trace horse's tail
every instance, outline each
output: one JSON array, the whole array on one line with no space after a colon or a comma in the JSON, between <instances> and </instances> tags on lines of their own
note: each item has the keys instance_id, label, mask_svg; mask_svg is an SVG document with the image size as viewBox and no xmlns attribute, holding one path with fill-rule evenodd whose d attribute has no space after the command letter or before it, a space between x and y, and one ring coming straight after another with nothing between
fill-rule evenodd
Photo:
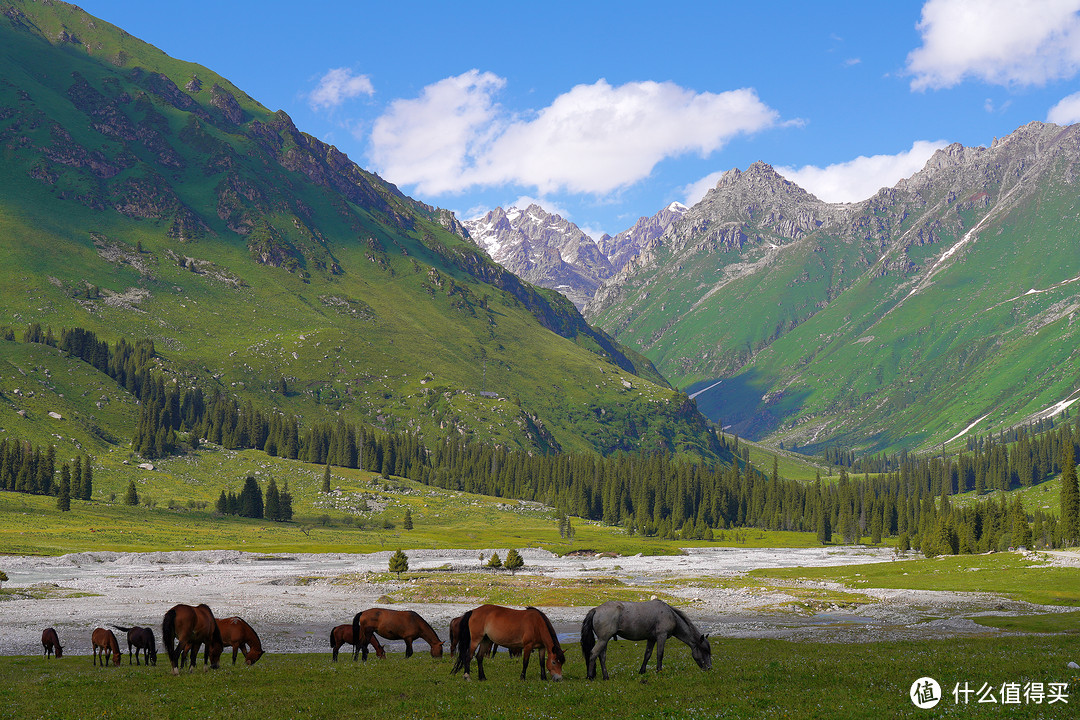
<instances>
[{"instance_id":1,"label":"horse's tail","mask_svg":"<svg viewBox=\"0 0 1080 720\"><path fill-rule=\"evenodd\" d=\"M363 638L360 629L360 620L362 613L362 611L355 614L352 623L353 643L355 648L363 650L363 659L367 660L367 644L363 642Z\"/></svg>"},{"instance_id":2,"label":"horse's tail","mask_svg":"<svg viewBox=\"0 0 1080 720\"><path fill-rule=\"evenodd\" d=\"M565 663L565 654L559 642L557 633L550 620L545 613L534 607L531 606L526 609L534 610L538 613L544 622L551 639L552 645L552 651L560 665Z\"/></svg>"},{"instance_id":3,"label":"horse's tail","mask_svg":"<svg viewBox=\"0 0 1080 720\"><path fill-rule=\"evenodd\" d=\"M473 611L470 610L461 617L458 633L458 654L454 665L451 672L455 674L464 668L469 657L471 642L471 633L469 629L469 624L471 617Z\"/></svg>"},{"instance_id":4,"label":"horse's tail","mask_svg":"<svg viewBox=\"0 0 1080 720\"><path fill-rule=\"evenodd\" d=\"M129 632L134 628L110 624L110 628L111 627L117 630L125 633Z\"/></svg>"},{"instance_id":5,"label":"horse's tail","mask_svg":"<svg viewBox=\"0 0 1080 720\"><path fill-rule=\"evenodd\" d=\"M335 638L336 628L331 630L330 637L330 647L333 648L335 644Z\"/></svg>"},{"instance_id":6,"label":"horse's tail","mask_svg":"<svg viewBox=\"0 0 1080 720\"><path fill-rule=\"evenodd\" d=\"M162 625L162 631L163 643L169 656L170 662L175 669L178 659L175 647L174 649L175 629L175 621L176 609L172 608L165 614Z\"/></svg>"},{"instance_id":7,"label":"horse's tail","mask_svg":"<svg viewBox=\"0 0 1080 720\"><path fill-rule=\"evenodd\" d=\"M586 615L582 623L581 630L581 648L587 662L596 644L593 625L593 620L596 608L592 608Z\"/></svg>"}]
</instances>

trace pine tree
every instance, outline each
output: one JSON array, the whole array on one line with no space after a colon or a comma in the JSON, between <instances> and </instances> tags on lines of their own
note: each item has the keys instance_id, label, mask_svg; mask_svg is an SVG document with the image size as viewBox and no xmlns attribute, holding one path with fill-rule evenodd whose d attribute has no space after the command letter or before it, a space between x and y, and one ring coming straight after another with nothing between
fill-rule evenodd
<instances>
[{"instance_id":1,"label":"pine tree","mask_svg":"<svg viewBox=\"0 0 1080 720\"><path fill-rule=\"evenodd\" d=\"M329 461L325 467L323 477L322 488L322 492L329 494L331 491L331 473Z\"/></svg>"},{"instance_id":2,"label":"pine tree","mask_svg":"<svg viewBox=\"0 0 1080 720\"><path fill-rule=\"evenodd\" d=\"M1080 542L1080 489L1078 485L1077 474L1072 442L1067 441L1062 443L1061 458L1061 477L1060 500L1062 529L1061 533L1064 545L1073 546Z\"/></svg>"},{"instance_id":3,"label":"pine tree","mask_svg":"<svg viewBox=\"0 0 1080 720\"><path fill-rule=\"evenodd\" d=\"M281 521L281 511L280 496L275 479L271 477L268 483L265 494L264 517L269 520L274 521Z\"/></svg>"},{"instance_id":4,"label":"pine tree","mask_svg":"<svg viewBox=\"0 0 1080 720\"><path fill-rule=\"evenodd\" d=\"M64 464L61 469L61 478L58 497L57 498L57 509L63 512L70 511L71 488L70 483L70 469L68 465Z\"/></svg>"},{"instance_id":5,"label":"pine tree","mask_svg":"<svg viewBox=\"0 0 1080 720\"><path fill-rule=\"evenodd\" d=\"M242 489L239 498L239 515L242 517L262 519L264 515L263 494L257 482L254 477L248 476Z\"/></svg>"},{"instance_id":6,"label":"pine tree","mask_svg":"<svg viewBox=\"0 0 1080 720\"><path fill-rule=\"evenodd\" d=\"M503 566L507 569L511 571L512 575L515 574L516 570L524 566L524 560L516 550L512 548L507 553Z\"/></svg>"},{"instance_id":7,"label":"pine tree","mask_svg":"<svg viewBox=\"0 0 1080 720\"><path fill-rule=\"evenodd\" d=\"M284 522L291 522L293 517L292 497L288 487L288 481L286 480L283 488L280 494L280 519Z\"/></svg>"},{"instance_id":8,"label":"pine tree","mask_svg":"<svg viewBox=\"0 0 1080 720\"><path fill-rule=\"evenodd\" d=\"M407 508L404 515L403 522L403 528L406 530L412 530L414 526L411 511L412 510Z\"/></svg>"},{"instance_id":9,"label":"pine tree","mask_svg":"<svg viewBox=\"0 0 1080 720\"><path fill-rule=\"evenodd\" d=\"M489 560L486 564L486 567L492 568L494 570L501 568L503 564L497 552L492 554Z\"/></svg>"},{"instance_id":10,"label":"pine tree","mask_svg":"<svg viewBox=\"0 0 1080 720\"><path fill-rule=\"evenodd\" d=\"M139 503L139 499L136 487L133 480L129 482L129 484L124 499L124 504L131 506L137 506Z\"/></svg>"},{"instance_id":11,"label":"pine tree","mask_svg":"<svg viewBox=\"0 0 1080 720\"><path fill-rule=\"evenodd\" d=\"M398 574L399 580L402 573L407 571L409 566L407 555L399 548L390 558L389 563L389 571L394 572Z\"/></svg>"},{"instance_id":12,"label":"pine tree","mask_svg":"<svg viewBox=\"0 0 1080 720\"><path fill-rule=\"evenodd\" d=\"M93 475L92 466L92 457L86 456L83 465L83 473L81 487L81 499L85 501L90 501L92 496Z\"/></svg>"},{"instance_id":13,"label":"pine tree","mask_svg":"<svg viewBox=\"0 0 1080 720\"><path fill-rule=\"evenodd\" d=\"M225 515L229 514L228 499L225 490L222 490L215 507L216 511L221 515Z\"/></svg>"}]
</instances>

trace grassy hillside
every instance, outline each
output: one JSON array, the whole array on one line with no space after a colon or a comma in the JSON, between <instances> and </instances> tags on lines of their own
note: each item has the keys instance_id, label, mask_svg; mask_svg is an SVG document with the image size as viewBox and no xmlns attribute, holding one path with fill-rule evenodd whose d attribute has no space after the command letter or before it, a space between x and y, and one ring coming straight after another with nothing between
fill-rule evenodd
<instances>
[{"instance_id":1,"label":"grassy hillside","mask_svg":"<svg viewBox=\"0 0 1080 720\"><path fill-rule=\"evenodd\" d=\"M271 112L207 68L177 60L72 6L18 1L0 21L0 132L5 154L0 169L0 326L84 327L106 340L153 338L167 372L313 422L340 416L386 429L416 431L429 438L449 434L521 448L601 451L678 449L710 455L715 451L703 420L646 360L587 325L570 303L556 293L534 288L505 272L463 239L453 215L413 201L333 148L299 131L284 112ZM106 427L119 441L128 429ZM2 342L0 352L22 352ZM284 379L288 392L274 393Z\"/></svg>"}]
</instances>

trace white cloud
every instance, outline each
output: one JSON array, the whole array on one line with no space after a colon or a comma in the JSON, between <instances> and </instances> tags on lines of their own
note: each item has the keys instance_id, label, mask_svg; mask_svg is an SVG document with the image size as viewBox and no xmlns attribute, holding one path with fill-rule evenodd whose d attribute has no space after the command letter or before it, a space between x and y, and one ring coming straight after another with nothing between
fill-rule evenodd
<instances>
[{"instance_id":1,"label":"white cloud","mask_svg":"<svg viewBox=\"0 0 1080 720\"><path fill-rule=\"evenodd\" d=\"M1064 98L1055 105L1049 112L1046 121L1060 125L1069 125L1080 122L1080 91Z\"/></svg>"},{"instance_id":2,"label":"white cloud","mask_svg":"<svg viewBox=\"0 0 1080 720\"><path fill-rule=\"evenodd\" d=\"M1074 76L1080 68L1080 0L1029 0L1023 3L1012 0L928 0L923 7L921 20L917 25L924 44L907 55L907 70L915 78L910 82L913 90L950 88L969 78L1004 86L1042 85L1049 81Z\"/></svg>"},{"instance_id":3,"label":"white cloud","mask_svg":"<svg viewBox=\"0 0 1080 720\"><path fill-rule=\"evenodd\" d=\"M682 188L681 190L684 196L683 204L689 207L694 205L704 198L708 191L715 186L725 171L718 171L708 175L701 179Z\"/></svg>"},{"instance_id":4,"label":"white cloud","mask_svg":"<svg viewBox=\"0 0 1080 720\"><path fill-rule=\"evenodd\" d=\"M882 187L890 187L923 168L934 152L948 144L943 141L916 141L910 150L894 155L861 156L849 161L835 164L822 168L807 165L801 168L781 167L775 168L778 173L826 202L855 202L869 198Z\"/></svg>"},{"instance_id":5,"label":"white cloud","mask_svg":"<svg viewBox=\"0 0 1080 720\"><path fill-rule=\"evenodd\" d=\"M604 195L648 177L657 163L667 158L691 152L707 156L739 134L751 133L777 124L779 114L760 101L752 88L716 93L696 93L671 83L637 82L614 87L602 80L590 85L578 85L555 99L549 106L527 116L514 117L494 102L494 95L506 82L493 74L474 71L427 86L418 99L394 101L389 111L375 122L370 156L382 175L399 184L416 186L421 194L440 194L480 186L512 184L535 188L542 194L564 191Z\"/></svg>"},{"instance_id":6,"label":"white cloud","mask_svg":"<svg viewBox=\"0 0 1080 720\"><path fill-rule=\"evenodd\" d=\"M415 185L420 194L437 195L465 188L473 183L465 177L472 173L476 155L484 152L493 133L498 132L501 109L492 99L506 81L491 73L481 73L475 69L458 76L447 78L426 87L417 99L398 99L375 121L371 137L371 160L382 175L398 185Z\"/></svg>"},{"instance_id":7,"label":"white cloud","mask_svg":"<svg viewBox=\"0 0 1080 720\"><path fill-rule=\"evenodd\" d=\"M346 100L363 95L371 96L375 92L374 87L369 77L365 75L353 75L351 70L347 68L336 68L330 70L320 79L317 87L308 95L311 107L315 110L336 108Z\"/></svg>"}]
</instances>

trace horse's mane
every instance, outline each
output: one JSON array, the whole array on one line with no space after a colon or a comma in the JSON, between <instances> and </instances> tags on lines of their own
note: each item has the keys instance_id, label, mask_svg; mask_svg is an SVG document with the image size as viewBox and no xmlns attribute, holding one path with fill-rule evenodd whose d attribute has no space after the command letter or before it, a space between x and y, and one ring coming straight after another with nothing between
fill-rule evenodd
<instances>
[{"instance_id":1,"label":"horse's mane","mask_svg":"<svg viewBox=\"0 0 1080 720\"><path fill-rule=\"evenodd\" d=\"M552 639L552 651L560 664L565 663L565 654L560 644L555 630L549 618L540 610L529 605L526 610L534 610L539 613L545 624Z\"/></svg>"},{"instance_id":2,"label":"horse's mane","mask_svg":"<svg viewBox=\"0 0 1080 720\"><path fill-rule=\"evenodd\" d=\"M702 634L685 614L682 610L668 604L668 606L673 612L681 623L685 625L689 636L695 643Z\"/></svg>"}]
</instances>

